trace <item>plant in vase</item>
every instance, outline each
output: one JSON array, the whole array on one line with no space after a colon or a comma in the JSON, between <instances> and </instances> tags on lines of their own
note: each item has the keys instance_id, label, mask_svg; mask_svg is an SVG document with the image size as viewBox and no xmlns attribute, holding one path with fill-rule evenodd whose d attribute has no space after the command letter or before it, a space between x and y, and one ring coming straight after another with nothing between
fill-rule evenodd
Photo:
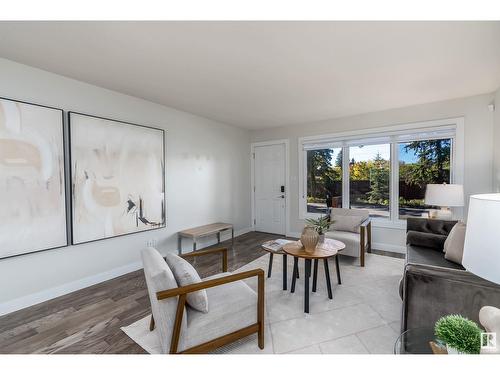
<instances>
[{"instance_id":1,"label":"plant in vase","mask_svg":"<svg viewBox=\"0 0 500 375\"><path fill-rule=\"evenodd\" d=\"M319 236L319 242L323 242L325 237L325 234L333 223L328 215L324 215L326 216L321 216L318 218L312 218L306 219L306 221L307 225L315 229Z\"/></svg>"},{"instance_id":2,"label":"plant in vase","mask_svg":"<svg viewBox=\"0 0 500 375\"><path fill-rule=\"evenodd\" d=\"M435 334L438 340L442 341L446 346L449 354L479 354L481 345L481 335L482 331L476 323L459 315L449 315L440 318L435 325Z\"/></svg>"}]
</instances>

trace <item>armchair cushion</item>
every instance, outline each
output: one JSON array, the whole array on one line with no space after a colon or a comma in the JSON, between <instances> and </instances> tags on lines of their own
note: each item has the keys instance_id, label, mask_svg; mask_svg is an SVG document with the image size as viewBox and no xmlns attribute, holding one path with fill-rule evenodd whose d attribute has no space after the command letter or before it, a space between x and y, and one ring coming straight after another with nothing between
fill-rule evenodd
<instances>
[{"instance_id":1,"label":"armchair cushion","mask_svg":"<svg viewBox=\"0 0 500 375\"><path fill-rule=\"evenodd\" d=\"M243 280L234 282L206 289L207 294L210 301L210 313L204 314L187 306L187 333L184 347L188 348L214 339L251 325L256 323L257 315L257 295ZM206 280L230 275L230 273L223 273L203 279Z\"/></svg>"},{"instance_id":2,"label":"armchair cushion","mask_svg":"<svg viewBox=\"0 0 500 375\"><path fill-rule=\"evenodd\" d=\"M145 277L152 310L152 314L156 323L156 331L160 341L163 353L168 353L170 349L170 344L175 320L178 298L170 298L159 301L156 296L156 293L163 290L174 289L179 287L172 272L159 252L155 249L150 247L141 252L144 268ZM186 328L186 312L184 311L181 331L180 342L182 342Z\"/></svg>"},{"instance_id":3,"label":"armchair cushion","mask_svg":"<svg viewBox=\"0 0 500 375\"><path fill-rule=\"evenodd\" d=\"M184 259L173 253L167 253L165 258L168 265L172 271L179 286L184 286L193 284L201 281L199 275L192 265ZM201 290L187 294L186 301L189 306L203 313L208 313L208 299L206 290Z\"/></svg>"},{"instance_id":4,"label":"armchair cushion","mask_svg":"<svg viewBox=\"0 0 500 375\"><path fill-rule=\"evenodd\" d=\"M341 231L332 230L325 233L325 237L338 240L342 242L346 245L346 248L340 251L340 254L343 255L359 257L360 255L360 234L351 232ZM365 236L365 246L368 242L367 236Z\"/></svg>"},{"instance_id":5,"label":"armchair cushion","mask_svg":"<svg viewBox=\"0 0 500 375\"><path fill-rule=\"evenodd\" d=\"M336 231L343 231L356 233L360 233L360 224L366 219L361 216L355 216L335 215L333 218L333 223L331 228Z\"/></svg>"},{"instance_id":6,"label":"armchair cushion","mask_svg":"<svg viewBox=\"0 0 500 375\"><path fill-rule=\"evenodd\" d=\"M444 246L447 236L445 235L433 233L424 232L420 232L412 230L408 230L407 235L407 244L422 247L430 248L441 251L443 250Z\"/></svg>"},{"instance_id":7,"label":"armchair cushion","mask_svg":"<svg viewBox=\"0 0 500 375\"><path fill-rule=\"evenodd\" d=\"M356 209L332 208L331 213L331 219L333 222L331 229L335 231L343 231L356 233L360 233L360 224L369 218L369 210Z\"/></svg>"}]
</instances>

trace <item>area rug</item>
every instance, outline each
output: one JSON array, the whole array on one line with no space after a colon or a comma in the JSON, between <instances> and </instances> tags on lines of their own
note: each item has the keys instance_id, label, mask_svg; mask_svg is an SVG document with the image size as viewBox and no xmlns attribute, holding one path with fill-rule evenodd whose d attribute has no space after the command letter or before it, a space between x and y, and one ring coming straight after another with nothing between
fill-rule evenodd
<instances>
[{"instance_id":1,"label":"area rug","mask_svg":"<svg viewBox=\"0 0 500 375\"><path fill-rule=\"evenodd\" d=\"M402 276L404 260L392 257L372 254L367 254L365 267L359 267L359 260L348 257L340 257L340 269L342 285L338 285L333 260L330 265L333 294L333 300L328 299L324 270L321 261L318 270L318 281L317 292L310 294L310 314L304 313L304 264L302 260L299 264L300 277L297 281L295 293L290 293L290 276L288 282L288 290L282 291L282 257L274 257L272 277L266 279L265 290L266 298L265 347L262 351L258 348L255 334L218 350L214 353L250 354L297 353L318 354L322 353L343 354L392 353L394 344L400 332L401 300L398 294L399 281ZM160 353L160 344L156 331L149 332L149 316L147 316L122 329L129 337L149 353L154 354ZM257 268L267 269L270 256L266 255L233 272L237 272ZM256 280L250 279L245 282L255 291L257 286ZM288 275L291 275L292 259L288 260Z\"/></svg>"}]
</instances>

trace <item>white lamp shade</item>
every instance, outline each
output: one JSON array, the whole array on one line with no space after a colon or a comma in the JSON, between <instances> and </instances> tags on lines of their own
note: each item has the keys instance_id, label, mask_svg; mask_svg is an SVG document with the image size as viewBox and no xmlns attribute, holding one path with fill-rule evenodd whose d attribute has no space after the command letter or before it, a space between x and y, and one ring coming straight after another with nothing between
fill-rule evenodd
<instances>
[{"instance_id":1,"label":"white lamp shade","mask_svg":"<svg viewBox=\"0 0 500 375\"><path fill-rule=\"evenodd\" d=\"M428 205L446 207L460 207L464 205L464 199L463 186L458 184L428 184L426 189L425 198L425 204Z\"/></svg>"},{"instance_id":2,"label":"white lamp shade","mask_svg":"<svg viewBox=\"0 0 500 375\"><path fill-rule=\"evenodd\" d=\"M470 197L468 216L463 257L462 264L468 271L484 279L500 284L500 194L483 194L479 195L474 195Z\"/></svg>"}]
</instances>

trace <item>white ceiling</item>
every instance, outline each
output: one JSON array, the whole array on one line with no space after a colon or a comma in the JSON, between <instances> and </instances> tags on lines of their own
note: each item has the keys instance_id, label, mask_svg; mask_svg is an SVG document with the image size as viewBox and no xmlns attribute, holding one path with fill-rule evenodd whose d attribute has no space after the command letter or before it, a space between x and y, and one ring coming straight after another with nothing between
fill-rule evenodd
<instances>
[{"instance_id":1,"label":"white ceiling","mask_svg":"<svg viewBox=\"0 0 500 375\"><path fill-rule=\"evenodd\" d=\"M0 22L0 56L49 71L223 122L251 129L308 122L490 92L500 87L500 22Z\"/></svg>"}]
</instances>

